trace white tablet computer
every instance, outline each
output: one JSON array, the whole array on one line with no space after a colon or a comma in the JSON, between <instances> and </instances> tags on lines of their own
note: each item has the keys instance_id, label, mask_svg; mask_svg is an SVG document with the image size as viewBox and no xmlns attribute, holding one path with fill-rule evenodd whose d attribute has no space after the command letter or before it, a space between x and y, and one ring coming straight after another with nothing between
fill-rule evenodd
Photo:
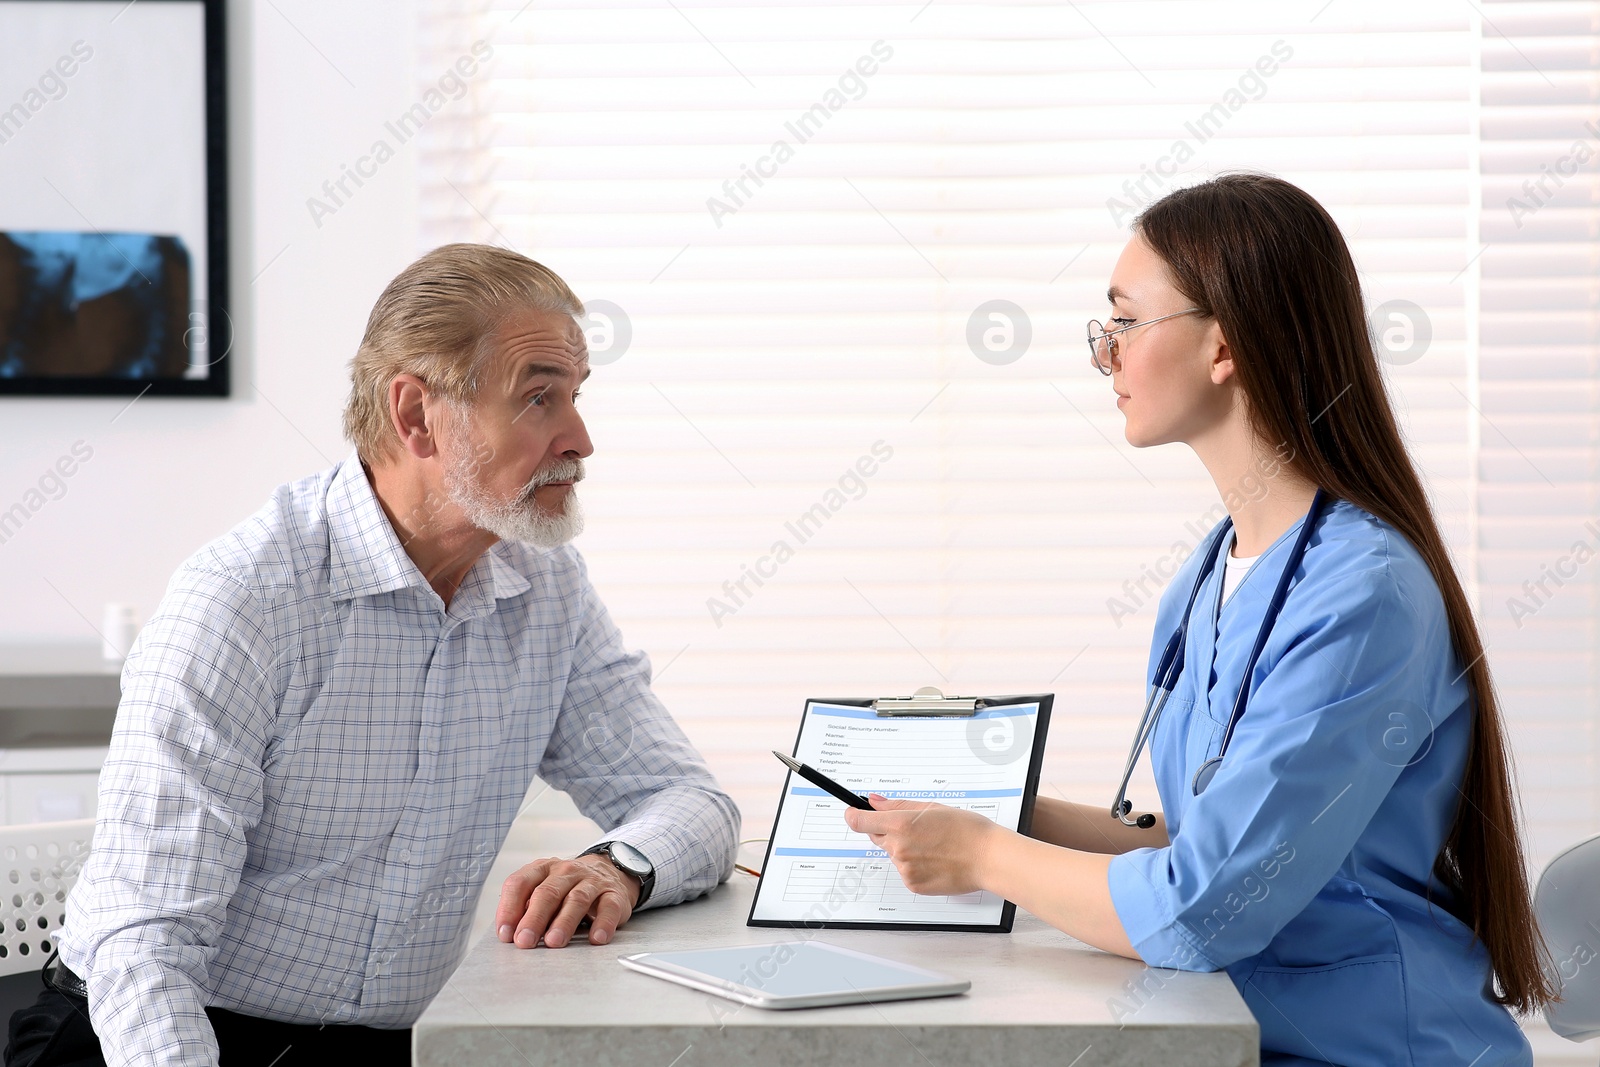
<instances>
[{"instance_id":1,"label":"white tablet computer","mask_svg":"<svg viewBox=\"0 0 1600 1067\"><path fill-rule=\"evenodd\" d=\"M618 957L625 967L760 1008L787 1009L956 995L970 990L971 982L865 953L813 941L741 946L716 949L647 953Z\"/></svg>"}]
</instances>

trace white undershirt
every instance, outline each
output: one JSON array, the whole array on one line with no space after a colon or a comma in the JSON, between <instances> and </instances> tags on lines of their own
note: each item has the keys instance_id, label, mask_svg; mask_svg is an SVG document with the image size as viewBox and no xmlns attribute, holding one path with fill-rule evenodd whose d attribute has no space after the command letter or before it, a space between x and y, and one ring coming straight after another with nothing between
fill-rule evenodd
<instances>
[{"instance_id":1,"label":"white undershirt","mask_svg":"<svg viewBox=\"0 0 1600 1067\"><path fill-rule=\"evenodd\" d=\"M1225 561L1225 568L1223 577L1222 598L1224 603L1238 585L1245 574L1258 559L1259 555L1245 558L1235 557L1233 554L1234 542L1231 534Z\"/></svg>"}]
</instances>

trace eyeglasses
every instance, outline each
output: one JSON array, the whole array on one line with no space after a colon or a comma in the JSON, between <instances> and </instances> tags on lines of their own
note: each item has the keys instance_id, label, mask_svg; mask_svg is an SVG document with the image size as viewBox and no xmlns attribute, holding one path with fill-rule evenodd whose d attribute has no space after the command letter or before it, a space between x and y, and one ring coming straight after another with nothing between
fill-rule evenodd
<instances>
[{"instance_id":1,"label":"eyeglasses","mask_svg":"<svg viewBox=\"0 0 1600 1067\"><path fill-rule=\"evenodd\" d=\"M1112 360L1119 357L1119 345L1116 339L1117 335L1132 329L1162 321L1176 316L1200 312L1200 308L1191 308L1181 311L1135 323L1108 332L1098 320L1090 320L1087 325L1087 340L1091 350L1091 363L1102 375L1109 376L1113 373Z\"/></svg>"}]
</instances>

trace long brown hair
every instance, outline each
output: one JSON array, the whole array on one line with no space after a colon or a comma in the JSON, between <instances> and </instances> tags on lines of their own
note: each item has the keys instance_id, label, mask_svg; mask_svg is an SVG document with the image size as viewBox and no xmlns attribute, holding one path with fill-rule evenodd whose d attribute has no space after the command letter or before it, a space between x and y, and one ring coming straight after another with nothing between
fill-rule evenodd
<instances>
[{"instance_id":1,"label":"long brown hair","mask_svg":"<svg viewBox=\"0 0 1600 1067\"><path fill-rule=\"evenodd\" d=\"M1398 430L1368 331L1357 269L1336 223L1315 199L1287 181L1265 175L1236 172L1170 193L1140 214L1134 229L1165 263L1178 290L1205 314L1216 319L1229 345L1254 428L1264 440L1287 443L1295 473L1390 524L1421 553L1442 595L1455 652L1469 679L1474 710L1469 751L1452 828L1434 864L1434 873L1456 898L1450 908L1484 944L1499 984L1496 1000L1526 1014L1557 998L1532 909L1503 725L1482 639L1418 476Z\"/></svg>"}]
</instances>

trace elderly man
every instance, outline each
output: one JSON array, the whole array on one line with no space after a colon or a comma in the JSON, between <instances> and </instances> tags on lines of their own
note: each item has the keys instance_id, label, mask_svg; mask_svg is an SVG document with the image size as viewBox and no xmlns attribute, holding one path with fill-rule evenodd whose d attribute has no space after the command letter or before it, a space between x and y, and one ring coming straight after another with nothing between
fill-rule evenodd
<instances>
[{"instance_id":1,"label":"elderly man","mask_svg":"<svg viewBox=\"0 0 1600 1067\"><path fill-rule=\"evenodd\" d=\"M555 274L520 255L488 246L450 245L426 255L389 284L372 313L356 359L345 425L356 451L330 471L280 487L263 510L186 562L130 654L101 794L94 849L70 898L50 992L12 1019L10 1055L24 1063L201 1064L228 1062L322 1063L337 1055L409 1063L409 1028L460 960L483 879L536 773L607 830L579 857L535 859L505 882L495 921L498 937L521 948L566 946L586 919L591 943L604 945L637 908L677 903L707 892L731 873L740 814L651 691L647 659L626 649L569 542L582 525L574 488L593 449L575 402L589 369L578 300Z\"/></svg>"}]
</instances>

